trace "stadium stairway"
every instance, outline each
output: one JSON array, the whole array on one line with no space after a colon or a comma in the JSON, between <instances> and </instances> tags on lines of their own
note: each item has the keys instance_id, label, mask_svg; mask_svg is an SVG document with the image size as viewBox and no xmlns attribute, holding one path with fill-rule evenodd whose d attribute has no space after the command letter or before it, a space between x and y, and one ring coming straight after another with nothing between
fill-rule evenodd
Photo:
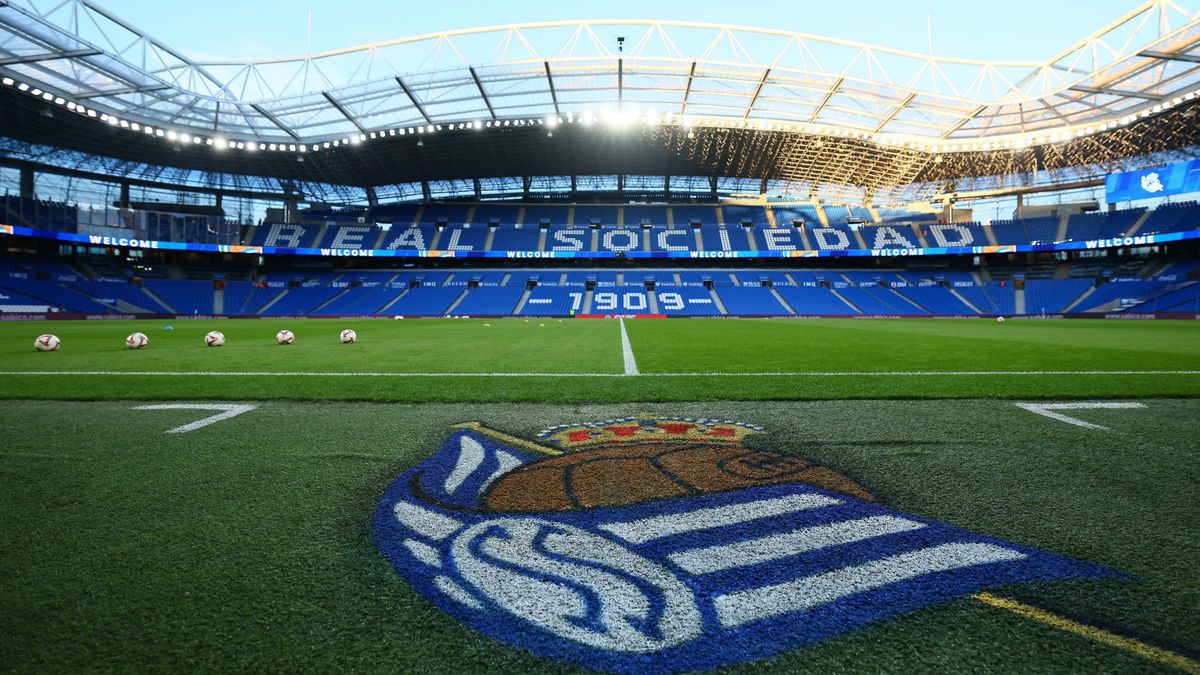
<instances>
[{"instance_id":1,"label":"stadium stairway","mask_svg":"<svg viewBox=\"0 0 1200 675\"><path fill-rule=\"evenodd\" d=\"M788 314L795 315L797 312L793 309L773 286L768 288L774 297L787 312Z\"/></svg>"},{"instance_id":2,"label":"stadium stairway","mask_svg":"<svg viewBox=\"0 0 1200 675\"><path fill-rule=\"evenodd\" d=\"M1024 288L1015 290L1015 314L1022 315L1026 314L1026 296Z\"/></svg>"},{"instance_id":3,"label":"stadium stairway","mask_svg":"<svg viewBox=\"0 0 1200 675\"><path fill-rule=\"evenodd\" d=\"M1064 307L1061 311L1064 313L1071 312L1078 305L1082 303L1091 295L1095 292L1097 287L1094 285L1086 290L1077 298Z\"/></svg>"},{"instance_id":4,"label":"stadium stairway","mask_svg":"<svg viewBox=\"0 0 1200 675\"><path fill-rule=\"evenodd\" d=\"M515 315L520 314L528 301L532 289L526 288L520 297L512 312Z\"/></svg>"},{"instance_id":5,"label":"stadium stairway","mask_svg":"<svg viewBox=\"0 0 1200 675\"><path fill-rule=\"evenodd\" d=\"M714 287L708 289L714 305L718 310L721 315L728 315L728 312L722 300L717 293L715 285Z\"/></svg>"},{"instance_id":6,"label":"stadium stairway","mask_svg":"<svg viewBox=\"0 0 1200 675\"><path fill-rule=\"evenodd\" d=\"M377 314L386 314L391 308L394 305L398 302L412 290L410 287L399 294L389 302L378 310Z\"/></svg>"},{"instance_id":7,"label":"stadium stairway","mask_svg":"<svg viewBox=\"0 0 1200 675\"><path fill-rule=\"evenodd\" d=\"M951 286L947 290L955 297L974 312L980 314L986 313L982 311L979 306L972 302L962 294L958 290Z\"/></svg>"},{"instance_id":8,"label":"stadium stairway","mask_svg":"<svg viewBox=\"0 0 1200 675\"><path fill-rule=\"evenodd\" d=\"M267 302L254 313L257 315L264 315L273 306L281 300L289 293L289 289L285 288L279 293Z\"/></svg>"},{"instance_id":9,"label":"stadium stairway","mask_svg":"<svg viewBox=\"0 0 1200 675\"><path fill-rule=\"evenodd\" d=\"M156 302L168 310L169 313L180 313L175 309L161 297L147 286L143 284L142 290Z\"/></svg>"},{"instance_id":10,"label":"stadium stairway","mask_svg":"<svg viewBox=\"0 0 1200 675\"><path fill-rule=\"evenodd\" d=\"M464 289L450 304L445 311L446 314L453 314L455 310L459 305L466 297L468 293L468 289Z\"/></svg>"},{"instance_id":11,"label":"stadium stairway","mask_svg":"<svg viewBox=\"0 0 1200 675\"><path fill-rule=\"evenodd\" d=\"M223 288L214 289L213 304L213 310L214 314L221 315L225 314L224 305L225 294Z\"/></svg>"},{"instance_id":12,"label":"stadium stairway","mask_svg":"<svg viewBox=\"0 0 1200 675\"><path fill-rule=\"evenodd\" d=\"M1056 234L1055 241L1066 241L1070 218L1070 214L1064 212L1059 215L1059 225ZM1019 306L1023 304L1021 300L1018 301Z\"/></svg>"},{"instance_id":13,"label":"stadium stairway","mask_svg":"<svg viewBox=\"0 0 1200 675\"><path fill-rule=\"evenodd\" d=\"M349 293L352 289L350 287L346 287L340 292L308 311L308 313L314 314L318 314L326 307L335 302L335 301Z\"/></svg>"},{"instance_id":14,"label":"stadium stairway","mask_svg":"<svg viewBox=\"0 0 1200 675\"><path fill-rule=\"evenodd\" d=\"M1147 209L1141 213L1141 214L1125 233L1125 236L1132 236L1136 234L1150 216L1152 212L1152 209Z\"/></svg>"},{"instance_id":15,"label":"stadium stairway","mask_svg":"<svg viewBox=\"0 0 1200 675\"><path fill-rule=\"evenodd\" d=\"M861 314L865 314L862 309L849 300L841 293L837 289L829 288L830 292L848 306L853 309L855 313Z\"/></svg>"}]
</instances>

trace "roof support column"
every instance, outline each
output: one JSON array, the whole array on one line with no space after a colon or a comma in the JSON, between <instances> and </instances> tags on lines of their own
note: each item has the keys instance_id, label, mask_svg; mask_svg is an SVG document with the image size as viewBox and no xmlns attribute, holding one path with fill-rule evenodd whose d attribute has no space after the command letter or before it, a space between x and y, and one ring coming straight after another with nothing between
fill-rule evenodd
<instances>
[{"instance_id":1,"label":"roof support column","mask_svg":"<svg viewBox=\"0 0 1200 675\"><path fill-rule=\"evenodd\" d=\"M35 199L35 174L32 167L28 166L21 166L19 176L19 190L21 199L30 200Z\"/></svg>"},{"instance_id":2,"label":"roof support column","mask_svg":"<svg viewBox=\"0 0 1200 675\"><path fill-rule=\"evenodd\" d=\"M575 200L577 197L577 175L571 175L570 180L570 195L572 200Z\"/></svg>"},{"instance_id":3,"label":"roof support column","mask_svg":"<svg viewBox=\"0 0 1200 675\"><path fill-rule=\"evenodd\" d=\"M370 207L374 207L378 205L378 199L377 194L373 186L368 186L364 188L367 198L368 204Z\"/></svg>"},{"instance_id":4,"label":"roof support column","mask_svg":"<svg viewBox=\"0 0 1200 675\"><path fill-rule=\"evenodd\" d=\"M717 191L718 181L717 176L714 175L709 177L709 182L711 198L715 201L717 200Z\"/></svg>"},{"instance_id":5,"label":"roof support column","mask_svg":"<svg viewBox=\"0 0 1200 675\"><path fill-rule=\"evenodd\" d=\"M422 194L425 201L431 201L431 192L428 181L421 181Z\"/></svg>"},{"instance_id":6,"label":"roof support column","mask_svg":"<svg viewBox=\"0 0 1200 675\"><path fill-rule=\"evenodd\" d=\"M482 201L482 189L480 180L478 178L472 179L474 196L476 201Z\"/></svg>"},{"instance_id":7,"label":"roof support column","mask_svg":"<svg viewBox=\"0 0 1200 675\"><path fill-rule=\"evenodd\" d=\"M128 208L131 200L130 193L130 184L127 182L121 182L119 186L120 190L118 205L119 208Z\"/></svg>"},{"instance_id":8,"label":"roof support column","mask_svg":"<svg viewBox=\"0 0 1200 675\"><path fill-rule=\"evenodd\" d=\"M522 176L523 195L523 199L527 201L531 198L531 188L532 180L530 176Z\"/></svg>"}]
</instances>

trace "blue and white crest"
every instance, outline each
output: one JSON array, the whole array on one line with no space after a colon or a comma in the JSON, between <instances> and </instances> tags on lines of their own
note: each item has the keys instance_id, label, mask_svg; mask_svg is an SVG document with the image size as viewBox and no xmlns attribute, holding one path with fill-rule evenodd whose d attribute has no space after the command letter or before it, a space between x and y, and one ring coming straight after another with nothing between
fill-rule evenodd
<instances>
[{"instance_id":1,"label":"blue and white crest","mask_svg":"<svg viewBox=\"0 0 1200 675\"><path fill-rule=\"evenodd\" d=\"M1008 583L1114 574L1109 570L890 510L868 501L801 482L746 487L624 505L518 512L496 510L486 499L499 480L517 470L536 471L544 456L523 450L538 446L477 427L454 432L441 451L401 476L387 491L375 514L373 537L388 560L423 596L474 630L511 645L548 658L604 670L674 672L716 667L761 658L833 637L877 620Z\"/></svg>"}]
</instances>

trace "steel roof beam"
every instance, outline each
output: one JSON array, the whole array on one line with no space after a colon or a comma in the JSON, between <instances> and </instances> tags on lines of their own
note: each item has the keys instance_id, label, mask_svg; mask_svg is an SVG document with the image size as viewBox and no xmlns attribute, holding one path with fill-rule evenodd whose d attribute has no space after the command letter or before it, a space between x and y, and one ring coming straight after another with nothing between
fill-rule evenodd
<instances>
[{"instance_id":1,"label":"steel roof beam","mask_svg":"<svg viewBox=\"0 0 1200 675\"><path fill-rule=\"evenodd\" d=\"M549 62L547 59L544 63L546 76L556 115L561 115L561 111L559 105Z\"/></svg>"},{"instance_id":2,"label":"steel roof beam","mask_svg":"<svg viewBox=\"0 0 1200 675\"><path fill-rule=\"evenodd\" d=\"M257 103L250 104L254 110L270 121L276 126L297 141L302 141L301 137L281 121L273 114Z\"/></svg>"},{"instance_id":3,"label":"steel roof beam","mask_svg":"<svg viewBox=\"0 0 1200 675\"><path fill-rule=\"evenodd\" d=\"M987 109L986 105L981 105L973 111L973 112L966 116L940 136L939 139L944 140L960 129Z\"/></svg>"},{"instance_id":4,"label":"steel roof beam","mask_svg":"<svg viewBox=\"0 0 1200 675\"><path fill-rule=\"evenodd\" d=\"M618 86L617 90L618 96L618 109L622 108L623 100L623 58L618 58Z\"/></svg>"},{"instance_id":5,"label":"steel roof beam","mask_svg":"<svg viewBox=\"0 0 1200 675\"><path fill-rule=\"evenodd\" d=\"M433 121L426 111L421 103L416 97L414 93L401 77L397 76L394 78L408 97L414 106L428 124L432 125Z\"/></svg>"},{"instance_id":6,"label":"steel roof beam","mask_svg":"<svg viewBox=\"0 0 1200 675\"><path fill-rule=\"evenodd\" d=\"M91 49L84 49L82 50L77 50L58 52L52 52L23 56L15 55L11 57L0 58L0 66L6 66L32 63L42 61L65 59L78 58L102 54L102 51Z\"/></svg>"},{"instance_id":7,"label":"steel roof beam","mask_svg":"<svg viewBox=\"0 0 1200 675\"><path fill-rule=\"evenodd\" d=\"M680 111L680 115L685 114L686 108L690 94L697 66L697 61L692 61L685 89Z\"/></svg>"},{"instance_id":8,"label":"steel roof beam","mask_svg":"<svg viewBox=\"0 0 1200 675\"><path fill-rule=\"evenodd\" d=\"M1091 87L1080 85L1070 87L1070 90L1077 91L1085 93L1140 98L1148 100L1159 101L1167 99L1167 96L1142 92L1104 88Z\"/></svg>"},{"instance_id":9,"label":"steel roof beam","mask_svg":"<svg viewBox=\"0 0 1200 675\"><path fill-rule=\"evenodd\" d=\"M491 116L493 120L497 119L497 116L493 107L474 66L470 66L469 71Z\"/></svg>"},{"instance_id":10,"label":"steel roof beam","mask_svg":"<svg viewBox=\"0 0 1200 675\"><path fill-rule=\"evenodd\" d=\"M87 93L71 94L74 98L87 100L88 99L110 96L116 96L134 93L146 93L171 89L172 87L162 84L145 86L132 86L119 89L103 90L98 90L93 93Z\"/></svg>"},{"instance_id":11,"label":"steel roof beam","mask_svg":"<svg viewBox=\"0 0 1200 675\"><path fill-rule=\"evenodd\" d=\"M845 77L839 77L825 94L822 99L808 119L808 123L814 123L819 115L824 109L832 98L837 92L844 82Z\"/></svg>"},{"instance_id":12,"label":"steel roof beam","mask_svg":"<svg viewBox=\"0 0 1200 675\"><path fill-rule=\"evenodd\" d=\"M1174 53L1170 53L1151 50L1147 50L1138 53L1139 56L1163 60L1170 60L1194 63L1200 63L1200 55Z\"/></svg>"},{"instance_id":13,"label":"steel roof beam","mask_svg":"<svg viewBox=\"0 0 1200 675\"><path fill-rule=\"evenodd\" d=\"M358 129L360 133L366 133L367 131L349 112L342 104L327 91L321 91L322 95L349 121ZM254 108L257 109L257 105L253 105Z\"/></svg>"},{"instance_id":14,"label":"steel roof beam","mask_svg":"<svg viewBox=\"0 0 1200 675\"><path fill-rule=\"evenodd\" d=\"M875 133L878 133L912 102L916 95L916 92L912 92L902 100L877 126L874 130Z\"/></svg>"},{"instance_id":15,"label":"steel roof beam","mask_svg":"<svg viewBox=\"0 0 1200 675\"><path fill-rule=\"evenodd\" d=\"M772 69L768 67L764 71L758 83L755 91L746 109L742 119L748 119L751 113L753 108L757 101L765 84L769 77Z\"/></svg>"}]
</instances>

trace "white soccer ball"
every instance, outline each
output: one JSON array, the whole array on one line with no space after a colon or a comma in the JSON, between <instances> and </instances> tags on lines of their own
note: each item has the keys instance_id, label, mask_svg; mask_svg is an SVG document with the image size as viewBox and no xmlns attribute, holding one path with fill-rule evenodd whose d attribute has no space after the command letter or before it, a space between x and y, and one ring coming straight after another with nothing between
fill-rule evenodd
<instances>
[{"instance_id":1,"label":"white soccer ball","mask_svg":"<svg viewBox=\"0 0 1200 675\"><path fill-rule=\"evenodd\" d=\"M997 322L999 323L1003 323L1005 320L1006 319L1002 316L998 316L997 318Z\"/></svg>"},{"instance_id":2,"label":"white soccer ball","mask_svg":"<svg viewBox=\"0 0 1200 675\"><path fill-rule=\"evenodd\" d=\"M340 335L340 339L342 343L346 344L355 343L357 339L357 335L355 331L351 329L346 329L341 331Z\"/></svg>"},{"instance_id":3,"label":"white soccer ball","mask_svg":"<svg viewBox=\"0 0 1200 675\"><path fill-rule=\"evenodd\" d=\"M290 330L282 329L276 335L277 343L281 345L291 345L294 341L294 335Z\"/></svg>"},{"instance_id":4,"label":"white soccer ball","mask_svg":"<svg viewBox=\"0 0 1200 675\"><path fill-rule=\"evenodd\" d=\"M55 351L59 349L60 345L60 339L56 336L52 334L42 334L37 337L35 341L35 349L38 351Z\"/></svg>"},{"instance_id":5,"label":"white soccer ball","mask_svg":"<svg viewBox=\"0 0 1200 675\"><path fill-rule=\"evenodd\" d=\"M145 348L148 344L148 337L144 334L140 332L134 332L126 337L125 342L126 346L131 349L140 349Z\"/></svg>"},{"instance_id":6,"label":"white soccer ball","mask_svg":"<svg viewBox=\"0 0 1200 675\"><path fill-rule=\"evenodd\" d=\"M225 342L225 336L220 331L211 331L205 335L205 344L210 347L221 347Z\"/></svg>"}]
</instances>

